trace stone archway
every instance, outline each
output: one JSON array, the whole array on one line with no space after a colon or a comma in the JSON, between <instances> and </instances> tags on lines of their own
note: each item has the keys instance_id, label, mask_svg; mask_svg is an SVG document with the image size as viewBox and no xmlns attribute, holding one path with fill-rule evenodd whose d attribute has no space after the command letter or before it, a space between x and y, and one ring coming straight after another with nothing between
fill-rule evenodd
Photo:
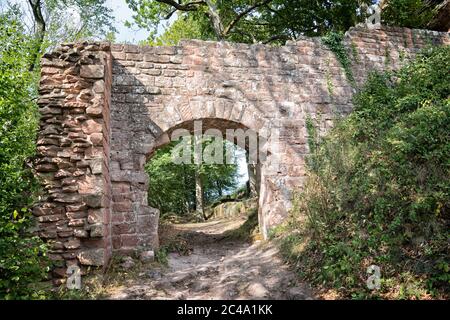
<instances>
[{"instance_id":1,"label":"stone archway","mask_svg":"<svg viewBox=\"0 0 450 320\"><path fill-rule=\"evenodd\" d=\"M154 47L101 43L64 44L53 52L43 55L39 95L41 119L35 168L44 185L44 196L34 209L39 225L39 236L54 241L50 256L54 261L60 261L61 270L72 264L106 266L113 251L134 250L142 246L156 247L158 213L146 204L147 175L141 170L147 158L172 128L200 119L208 119L220 122L237 123L269 139L268 157L261 167L260 215L264 232L282 221L290 207L291 190L301 187L305 175L304 160L308 150L305 122L308 117L315 119L322 134L329 129L335 117L348 114L352 109L352 95L371 70L396 69L417 53L418 49L429 43L450 44L448 33L392 28L373 30L354 28L347 32L344 42L351 62L351 69L356 85L352 86L335 55L320 43L320 39L303 38L279 47L218 42L186 41L175 47Z\"/></svg>"},{"instance_id":2,"label":"stone archway","mask_svg":"<svg viewBox=\"0 0 450 320\"><path fill-rule=\"evenodd\" d=\"M129 149L124 147L125 143L119 143L114 157L118 163L111 175L113 219L111 223L112 231L112 242L113 250L126 253L136 250L136 248L143 249L147 247L154 249L158 247L158 226L159 214L158 210L149 206L147 200L149 196L147 193L149 178L145 172L144 167L158 149L180 138L180 131L190 137L196 134L219 137L238 145L244 150L248 150L253 136L257 145L251 145L252 150L261 146L265 148L269 137L259 137L257 132L234 120L229 120L225 118L211 117L179 121L172 123L170 128L164 132L160 132L150 137L143 133L149 125L154 126L153 120L145 121L138 128L134 128L129 141L133 141L131 153L135 156L129 157ZM263 151L258 157L258 168L265 167L266 157ZM266 224L265 216L261 213L259 221L262 230ZM133 143L142 140L146 143ZM261 169L258 173L259 181Z\"/></svg>"}]
</instances>

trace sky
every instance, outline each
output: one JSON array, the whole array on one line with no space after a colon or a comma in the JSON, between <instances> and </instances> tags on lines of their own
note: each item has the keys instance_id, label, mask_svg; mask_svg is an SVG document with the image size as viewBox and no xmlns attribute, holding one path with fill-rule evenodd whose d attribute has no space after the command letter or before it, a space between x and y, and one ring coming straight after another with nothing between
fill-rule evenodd
<instances>
[{"instance_id":1,"label":"sky","mask_svg":"<svg viewBox=\"0 0 450 320\"><path fill-rule=\"evenodd\" d=\"M139 41L147 39L149 32L143 29L137 29L127 28L125 25L125 21L133 21L132 17L133 13L124 0L106 0L106 5L113 10L113 14L116 21L115 26L117 30L116 38L117 42L122 43L138 43ZM9 0L10 3L19 3L25 10L25 12L28 12L28 5L26 0ZM8 0L0 0L0 7L8 2ZM161 26L158 30L158 34L162 33L164 29ZM170 21L173 21L176 16L175 14Z\"/></svg>"},{"instance_id":2,"label":"sky","mask_svg":"<svg viewBox=\"0 0 450 320\"><path fill-rule=\"evenodd\" d=\"M139 29L135 30L128 28L124 25L125 21L129 21L132 22L132 15L133 13L124 0L107 0L108 7L112 9L114 16L116 20L115 26L118 31L116 35L116 41L120 43L125 42L132 43L136 43L142 40L145 40L148 36L148 31Z\"/></svg>"}]
</instances>

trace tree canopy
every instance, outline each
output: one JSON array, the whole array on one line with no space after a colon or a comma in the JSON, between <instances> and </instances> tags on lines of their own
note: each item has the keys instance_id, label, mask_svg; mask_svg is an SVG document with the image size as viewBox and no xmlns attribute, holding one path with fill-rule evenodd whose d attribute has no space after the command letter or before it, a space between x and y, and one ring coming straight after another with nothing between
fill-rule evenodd
<instances>
[{"instance_id":1,"label":"tree canopy","mask_svg":"<svg viewBox=\"0 0 450 320\"><path fill-rule=\"evenodd\" d=\"M158 150L150 160L146 166L146 171L149 175L149 204L160 209L163 216L168 213L175 214L184 214L197 209L196 192L196 184L200 183L203 197L203 205L207 206L233 191L239 186L239 179L238 168L236 164L207 164L203 162L199 165L192 163L186 164L184 163L178 164L174 162L172 157L174 150L180 142L173 142ZM205 139L202 143L202 150L212 143L212 139ZM224 142L223 148L224 156L226 147L233 149L236 147L227 142ZM199 174L200 182L196 181L196 174Z\"/></svg>"},{"instance_id":2,"label":"tree canopy","mask_svg":"<svg viewBox=\"0 0 450 320\"><path fill-rule=\"evenodd\" d=\"M363 89L355 95L353 113L343 120L322 140L315 133L317 126L311 118L308 128L312 153L308 160L308 178L302 191L297 194L295 208L291 219L287 225L295 230L294 237L287 231L284 244L286 252L290 254L308 280L316 284L324 283L329 287L338 288L343 297L370 298L395 296L410 299L448 292L449 278L448 231L450 203L450 77L448 71L450 64L450 47L430 48L422 52L414 61L397 72L375 73L370 76ZM359 279L366 277L364 273L371 264L380 266L383 271L383 282L379 291L368 290L365 283ZM299 247L303 248L300 255L294 250Z\"/></svg>"},{"instance_id":3,"label":"tree canopy","mask_svg":"<svg viewBox=\"0 0 450 320\"><path fill-rule=\"evenodd\" d=\"M290 39L295 39L302 35L318 36L330 31L345 31L350 27L363 20L366 15L359 9L362 4L371 4L371 0L323 1L297 0L241 0L223 1L219 0L193 1L147 0L126 0L129 6L134 12L134 23L139 27L148 29L150 33L150 40L154 40L158 26L166 19L170 19L173 15L177 14L179 20L195 24L195 28L200 32L202 39L209 39L226 40L238 42L261 42L266 43L273 42L277 43ZM170 29L169 33L173 34L176 30ZM192 36L196 36L200 33L196 33Z\"/></svg>"},{"instance_id":4,"label":"tree canopy","mask_svg":"<svg viewBox=\"0 0 450 320\"><path fill-rule=\"evenodd\" d=\"M380 1L370 0L322 1L298 0L233 0L229 1L215 0L194 1L190 0L181 1L163 0L125 0L134 13L133 18L134 24L149 31L148 44L167 44L171 45L183 38L193 38L207 40L225 40L234 42L253 43L266 43L281 44L290 39L296 39L301 36L321 36L329 32L345 32L351 27L363 21L370 15L369 6L378 3L382 8L382 24L415 28L427 28L433 26L439 30L448 30L448 22L445 18L450 6L447 0L390 0ZM165 22L175 17L175 21L169 25L162 35L157 32Z\"/></svg>"},{"instance_id":5,"label":"tree canopy","mask_svg":"<svg viewBox=\"0 0 450 320\"><path fill-rule=\"evenodd\" d=\"M29 68L32 70L36 67L38 59L42 53L64 42L69 42L84 39L91 39L111 37L111 32L115 32L114 21L112 10L107 5L106 0L27 0L25 4L21 5L8 3L5 5L7 12L17 12L17 16L24 28L22 32L34 36L34 45L31 51L32 55Z\"/></svg>"}]
</instances>

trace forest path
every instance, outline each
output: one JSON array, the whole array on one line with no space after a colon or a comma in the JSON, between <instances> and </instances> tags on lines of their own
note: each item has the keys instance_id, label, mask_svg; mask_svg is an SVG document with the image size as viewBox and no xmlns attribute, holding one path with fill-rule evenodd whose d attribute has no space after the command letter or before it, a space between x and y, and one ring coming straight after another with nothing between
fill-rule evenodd
<instances>
[{"instance_id":1,"label":"forest path","mask_svg":"<svg viewBox=\"0 0 450 320\"><path fill-rule=\"evenodd\" d=\"M189 246L185 254L168 253L168 267L149 267L140 270L138 277L121 286L116 286L108 291L107 298L112 299L233 299L313 299L313 295L307 286L298 282L297 277L279 257L279 253L275 246L270 243L261 241L251 244L245 241L231 240L226 237L227 231L238 229L247 219L238 217L231 220L216 220L203 223L181 224L171 225L171 232L182 238Z\"/></svg>"}]
</instances>

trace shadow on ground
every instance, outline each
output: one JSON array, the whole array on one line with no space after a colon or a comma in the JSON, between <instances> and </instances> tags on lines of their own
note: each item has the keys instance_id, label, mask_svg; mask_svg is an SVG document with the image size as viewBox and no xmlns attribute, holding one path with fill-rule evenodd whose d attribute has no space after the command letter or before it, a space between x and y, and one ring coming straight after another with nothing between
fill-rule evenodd
<instances>
[{"instance_id":1,"label":"shadow on ground","mask_svg":"<svg viewBox=\"0 0 450 320\"><path fill-rule=\"evenodd\" d=\"M162 226L161 235L161 245L168 247L173 246L167 256L167 266L149 266L147 270L143 268L136 278L122 285L118 285L107 289L107 298L112 299L270 299L313 299L312 293L306 285L299 283L297 277L279 257L277 248L268 242L258 241L251 243L246 239L231 235L240 234L239 230L247 222L247 217L236 217L231 220L218 220L201 223L193 223L169 225Z\"/></svg>"}]
</instances>

